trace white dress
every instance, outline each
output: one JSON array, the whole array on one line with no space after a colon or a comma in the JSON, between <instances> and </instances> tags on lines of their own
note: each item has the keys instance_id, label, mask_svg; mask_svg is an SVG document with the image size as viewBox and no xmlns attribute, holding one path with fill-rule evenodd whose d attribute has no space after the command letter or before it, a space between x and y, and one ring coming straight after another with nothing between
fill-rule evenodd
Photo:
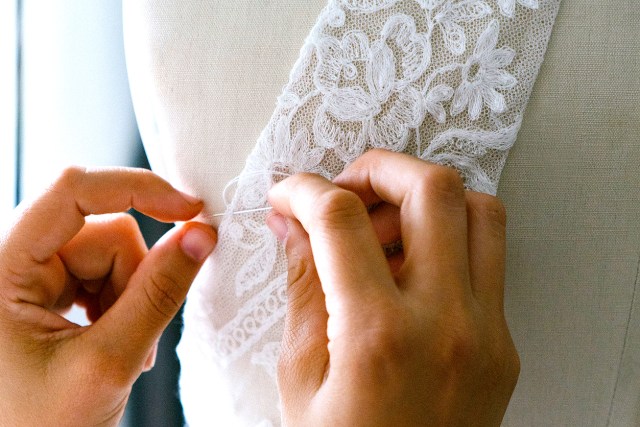
<instances>
[{"instance_id":1,"label":"white dress","mask_svg":"<svg viewBox=\"0 0 640 427\"><path fill-rule=\"evenodd\" d=\"M633 294L638 262L638 232L629 225L638 219L638 192L622 191L638 183L637 175L627 174L640 157L633 138L616 135L626 154L598 145L614 138L600 126L589 127L587 117L600 118L605 110L583 111L578 100L587 99L598 108L598 91L571 97L571 84L597 87L585 72L604 52L599 37L578 39L593 50L578 52L573 45L561 47L541 84L544 96L533 96L534 112L522 118L557 10L558 1L510 0L350 0L301 3L285 0L258 5L253 2L134 2L125 4L128 61L136 110L152 166L175 184L199 195L208 205L203 219L213 221L212 214L265 207L264 193L274 180L305 169L332 177L367 148L383 147L458 167L470 189L494 193L507 154L522 124L535 123L520 140L502 194L511 216L506 312L524 364L520 381L504 424L514 425L633 425L638 394L634 327ZM238 425L279 424L274 372L285 304L283 254L264 224L264 212L225 216L220 226L220 245L195 282L185 309L185 330L179 352L182 364L181 394L190 425ZM584 0L565 5L565 36L608 34L582 22L596 14L602 26L617 35L618 48L634 38L603 23L609 8ZM589 165L615 165L615 178L591 177L580 145L585 144L598 159ZM637 137L637 107L614 116ZM570 185L593 193L556 196L553 190ZM617 59L629 67L634 64L634 56L604 57L601 66ZM562 75L570 87L554 87L552 76ZM222 188L242 171L240 179L222 196ZM640 85L624 72L632 91ZM566 63L580 53L582 62ZM600 255L598 248L608 249L609 257ZM571 15L582 19L569 25Z\"/></svg>"}]
</instances>

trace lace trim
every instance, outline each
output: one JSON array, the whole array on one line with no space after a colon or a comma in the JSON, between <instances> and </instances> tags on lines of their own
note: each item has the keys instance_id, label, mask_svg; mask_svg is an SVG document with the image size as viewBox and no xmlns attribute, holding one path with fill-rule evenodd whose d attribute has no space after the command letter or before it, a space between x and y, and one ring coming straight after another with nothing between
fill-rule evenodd
<instances>
[{"instance_id":1,"label":"lace trim","mask_svg":"<svg viewBox=\"0 0 640 427\"><path fill-rule=\"evenodd\" d=\"M530 55L534 60L522 61L501 34L501 27L518 17L524 20L538 11L538 0L331 0L306 40L269 123L262 133L238 181L236 191L219 228L219 245L213 257L217 278L215 287L235 290L234 304L241 308L229 310L231 319L224 320L208 311L216 328L213 347L215 359L225 366L248 354L253 364L274 376L279 344L271 342L260 348L268 331L278 336L286 309L286 259L277 242L265 225L265 212L232 213L267 207L266 193L271 186L285 175L301 172L318 173L331 179L366 150L380 148L408 153L423 159L457 168L469 189L495 194L502 166L520 128L522 114L533 80L521 67L537 70L544 51ZM546 43L551 24L541 32ZM518 34L522 45L529 35ZM524 83L515 76L527 77Z\"/></svg>"},{"instance_id":2,"label":"lace trim","mask_svg":"<svg viewBox=\"0 0 640 427\"><path fill-rule=\"evenodd\" d=\"M276 369L278 360L280 355L281 345L279 342L268 342L262 349L261 351L253 353L251 360L253 364L261 366L267 371L271 378L276 379Z\"/></svg>"},{"instance_id":3,"label":"lace trim","mask_svg":"<svg viewBox=\"0 0 640 427\"><path fill-rule=\"evenodd\" d=\"M286 273L279 276L268 284L265 288L244 304L234 319L219 330L215 338L215 350L224 366L227 365L247 352L255 343L259 341L263 334L284 316L286 312ZM265 361L264 357L256 356L255 362ZM271 272L271 268L266 271Z\"/></svg>"}]
</instances>

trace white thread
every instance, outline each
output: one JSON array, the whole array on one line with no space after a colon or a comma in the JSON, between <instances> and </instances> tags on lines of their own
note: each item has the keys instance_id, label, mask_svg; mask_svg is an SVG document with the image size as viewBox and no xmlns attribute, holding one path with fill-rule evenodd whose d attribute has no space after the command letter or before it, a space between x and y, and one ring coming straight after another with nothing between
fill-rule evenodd
<instances>
[{"instance_id":1,"label":"white thread","mask_svg":"<svg viewBox=\"0 0 640 427\"><path fill-rule=\"evenodd\" d=\"M235 177L226 184L222 192L222 197L226 208L225 212L220 212L212 214L202 215L206 218L216 218L223 217L227 215L235 215L248 214L258 212L268 211L273 209L272 206L259 208L238 210L237 211L229 210L231 203L228 198L227 194L232 185L236 184L241 180L239 179L257 175L268 174L286 177L292 176L288 173L274 170L259 170L246 172L241 175Z\"/></svg>"},{"instance_id":2,"label":"white thread","mask_svg":"<svg viewBox=\"0 0 640 427\"><path fill-rule=\"evenodd\" d=\"M206 216L212 218L217 217L221 217L227 215L235 215L252 213L265 211L269 211L273 209L272 207L266 207L262 208L259 208L242 210L219 213L208 215Z\"/></svg>"},{"instance_id":3,"label":"white thread","mask_svg":"<svg viewBox=\"0 0 640 427\"><path fill-rule=\"evenodd\" d=\"M287 177L291 175L287 173L278 171L270 170L258 170L254 171L249 171L235 177L226 184L222 192L222 197L227 209L231 203L227 197L227 193L233 184L235 184L239 182L241 178L244 178L257 175L266 174L279 175Z\"/></svg>"}]
</instances>

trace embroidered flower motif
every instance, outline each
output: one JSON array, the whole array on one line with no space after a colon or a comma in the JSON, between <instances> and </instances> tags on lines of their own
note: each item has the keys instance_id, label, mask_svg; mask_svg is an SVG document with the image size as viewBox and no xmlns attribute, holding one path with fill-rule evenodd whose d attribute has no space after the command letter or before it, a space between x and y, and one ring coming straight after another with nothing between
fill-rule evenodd
<instances>
[{"instance_id":1,"label":"embroidered flower motif","mask_svg":"<svg viewBox=\"0 0 640 427\"><path fill-rule=\"evenodd\" d=\"M321 147L311 147L311 138L306 127L298 130L293 139L290 135L290 125L284 116L277 123L274 133L274 142L271 146L271 170L288 174L294 174L302 172L310 172L328 176L328 173L322 168L321 163L326 150Z\"/></svg>"},{"instance_id":2,"label":"embroidered flower motif","mask_svg":"<svg viewBox=\"0 0 640 427\"><path fill-rule=\"evenodd\" d=\"M367 145L399 151L406 146L409 129L420 124L424 115L422 95L410 84L422 76L429 64L431 54L429 42L423 35L417 33L413 19L405 14L389 18L382 31L382 38L370 46L368 37L362 32L357 31L346 33L341 42L331 36L320 40L317 53L319 61L315 76L315 84L324 95L323 102L316 115L313 130L318 146L334 149L343 161L350 162L363 152ZM394 43L400 57L398 62L389 43ZM360 75L359 69L364 68L364 76Z\"/></svg>"},{"instance_id":3,"label":"embroidered flower motif","mask_svg":"<svg viewBox=\"0 0 640 427\"><path fill-rule=\"evenodd\" d=\"M465 0L455 3L449 0L443 6L441 10L435 15L434 20L442 31L445 47L451 52L456 55L460 55L464 53L466 49L466 36L463 28L460 24L474 21L490 15L494 11L484 1L478 0ZM428 5L435 7L438 2L424 1L418 1L429 9Z\"/></svg>"},{"instance_id":4,"label":"embroidered flower motif","mask_svg":"<svg viewBox=\"0 0 640 427\"><path fill-rule=\"evenodd\" d=\"M538 9L539 5L539 0L497 0L501 10L502 14L510 18L514 16L515 12L516 2L528 8L533 9Z\"/></svg>"},{"instance_id":5,"label":"embroidered flower motif","mask_svg":"<svg viewBox=\"0 0 640 427\"><path fill-rule=\"evenodd\" d=\"M503 113L506 109L506 103L503 95L495 89L512 89L517 82L513 76L502 69L511 63L515 55L515 51L507 47L496 49L499 31L499 22L494 19L479 37L474 52L468 59L462 70L462 82L455 92L451 109L452 116L458 115L467 107L470 120L478 120L484 103L494 113Z\"/></svg>"},{"instance_id":6,"label":"embroidered flower motif","mask_svg":"<svg viewBox=\"0 0 640 427\"><path fill-rule=\"evenodd\" d=\"M334 89L341 78L351 81L358 77L358 65L366 61L370 54L369 40L366 34L361 31L351 31L346 33L341 41L333 37L323 37L317 44L317 55L319 61L314 74L315 85L323 92L328 92Z\"/></svg>"},{"instance_id":7,"label":"embroidered flower motif","mask_svg":"<svg viewBox=\"0 0 640 427\"><path fill-rule=\"evenodd\" d=\"M448 101L452 97L454 92L452 88L446 85L438 85L429 91L425 99L425 108L433 117L438 123L444 123L446 120L446 112L441 102Z\"/></svg>"}]
</instances>

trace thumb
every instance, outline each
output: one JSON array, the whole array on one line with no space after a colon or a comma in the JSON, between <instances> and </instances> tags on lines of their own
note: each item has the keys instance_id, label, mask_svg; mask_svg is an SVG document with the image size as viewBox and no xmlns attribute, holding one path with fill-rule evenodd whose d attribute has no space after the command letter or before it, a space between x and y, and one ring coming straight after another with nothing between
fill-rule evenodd
<instances>
[{"instance_id":1,"label":"thumb","mask_svg":"<svg viewBox=\"0 0 640 427\"><path fill-rule=\"evenodd\" d=\"M267 217L267 224L280 240L284 240L288 263L288 295L287 310L281 352L278 367L278 381L284 408L290 410L297 407L301 409L308 402L300 402L300 399L310 398L317 392L324 380L329 360L327 332L328 315L326 309L324 294L318 277L308 236L301 224L293 219L286 219L278 214Z\"/></svg>"},{"instance_id":2,"label":"thumb","mask_svg":"<svg viewBox=\"0 0 640 427\"><path fill-rule=\"evenodd\" d=\"M87 348L97 352L95 359L118 369L123 381L134 381L140 374L155 344L168 324L180 309L192 282L205 260L214 248L216 241L216 233L210 226L193 222L169 232L152 248L131 277L124 292L113 305L82 337L89 341Z\"/></svg>"}]
</instances>

